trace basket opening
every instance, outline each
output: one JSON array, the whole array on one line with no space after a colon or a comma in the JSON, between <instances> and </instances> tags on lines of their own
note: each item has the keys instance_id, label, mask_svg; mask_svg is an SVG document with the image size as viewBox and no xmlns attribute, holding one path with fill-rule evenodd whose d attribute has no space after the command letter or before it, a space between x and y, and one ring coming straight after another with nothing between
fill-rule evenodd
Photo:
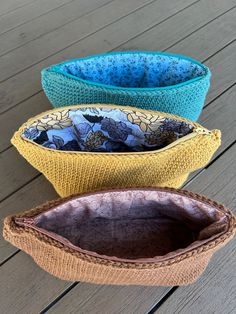
<instances>
[{"instance_id":1,"label":"basket opening","mask_svg":"<svg viewBox=\"0 0 236 314\"><path fill-rule=\"evenodd\" d=\"M21 137L29 139L38 144L48 148L56 150L71 151L104 152L131 152L148 151L160 149L185 136L193 131L193 125L189 123L157 114L153 114L141 112L134 110L104 107L104 108L97 107L80 108L76 109L67 109L55 111L35 121L26 127Z\"/></svg>"},{"instance_id":2,"label":"basket opening","mask_svg":"<svg viewBox=\"0 0 236 314\"><path fill-rule=\"evenodd\" d=\"M206 70L204 67L190 59L186 59L180 56L176 56L153 53L144 53L120 53L104 55L69 61L59 66L60 71L86 81L113 86L127 88L150 88L171 86L188 81L206 74Z\"/></svg>"},{"instance_id":3,"label":"basket opening","mask_svg":"<svg viewBox=\"0 0 236 314\"><path fill-rule=\"evenodd\" d=\"M225 231L226 227L226 215L218 209L207 204L177 193L169 192L165 190L154 190L150 189L144 190L135 189L133 190L128 190L104 192L100 192L74 198L51 209L36 216L34 222L37 227L48 232L56 238L57 235L59 241L63 238L75 247L102 255L111 256L119 258L129 259L152 258L172 253L181 250L185 250L190 247L205 241Z\"/></svg>"}]
</instances>

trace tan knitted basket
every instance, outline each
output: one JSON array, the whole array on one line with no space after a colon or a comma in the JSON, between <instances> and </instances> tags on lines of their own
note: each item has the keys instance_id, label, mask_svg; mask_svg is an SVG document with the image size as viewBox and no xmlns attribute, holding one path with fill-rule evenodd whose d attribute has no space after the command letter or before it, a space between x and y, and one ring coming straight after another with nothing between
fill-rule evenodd
<instances>
[{"instance_id":1,"label":"tan knitted basket","mask_svg":"<svg viewBox=\"0 0 236 314\"><path fill-rule=\"evenodd\" d=\"M186 191L164 188L132 188L97 192L78 195L52 201L24 213L6 218L4 222L4 235L5 239L31 255L37 264L50 273L64 280L81 281L103 284L142 285L186 285L196 280L206 267L213 253L228 242L234 236L236 221L234 215L223 206L202 196Z\"/></svg>"}]
</instances>

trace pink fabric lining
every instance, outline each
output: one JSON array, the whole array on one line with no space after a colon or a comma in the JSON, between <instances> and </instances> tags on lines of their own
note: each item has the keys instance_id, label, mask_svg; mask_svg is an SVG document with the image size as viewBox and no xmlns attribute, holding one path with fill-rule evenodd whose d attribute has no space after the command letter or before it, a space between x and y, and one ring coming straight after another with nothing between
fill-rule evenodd
<instances>
[{"instance_id":1,"label":"pink fabric lining","mask_svg":"<svg viewBox=\"0 0 236 314\"><path fill-rule=\"evenodd\" d=\"M151 259L158 256L161 256L196 246L200 242L204 242L226 230L226 215L214 207L204 203L176 193L158 190L132 190L101 192L75 198L35 217L35 225L40 228L64 238L73 245L84 250L97 253L101 255L112 256L123 259Z\"/></svg>"}]
</instances>

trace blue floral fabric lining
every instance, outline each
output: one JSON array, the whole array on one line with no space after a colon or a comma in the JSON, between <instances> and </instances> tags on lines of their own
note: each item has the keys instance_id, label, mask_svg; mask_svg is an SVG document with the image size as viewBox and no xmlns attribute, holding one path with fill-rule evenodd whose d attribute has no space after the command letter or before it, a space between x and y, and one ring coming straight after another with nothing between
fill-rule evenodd
<instances>
[{"instance_id":1,"label":"blue floral fabric lining","mask_svg":"<svg viewBox=\"0 0 236 314\"><path fill-rule=\"evenodd\" d=\"M71 151L106 152L117 152L144 151L160 149L193 131L193 125L180 121L157 115L148 114L141 112L123 109L101 108L79 108L77 109L67 109L51 113L35 121L24 130L22 137L29 139L45 147L56 150Z\"/></svg>"},{"instance_id":2,"label":"blue floral fabric lining","mask_svg":"<svg viewBox=\"0 0 236 314\"><path fill-rule=\"evenodd\" d=\"M67 63L60 65L60 70L84 80L90 81L103 84L122 87L137 88L145 88L162 87L174 85L181 83L200 76L205 75L205 69L193 61L173 56L144 53L119 53L115 54L98 56L93 58L73 60Z\"/></svg>"}]
</instances>

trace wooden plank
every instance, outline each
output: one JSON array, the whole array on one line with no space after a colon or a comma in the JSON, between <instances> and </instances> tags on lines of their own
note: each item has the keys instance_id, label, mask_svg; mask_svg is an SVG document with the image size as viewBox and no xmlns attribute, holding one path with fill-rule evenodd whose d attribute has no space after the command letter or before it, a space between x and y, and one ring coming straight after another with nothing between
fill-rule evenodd
<instances>
[{"instance_id":1,"label":"wooden plank","mask_svg":"<svg viewBox=\"0 0 236 314\"><path fill-rule=\"evenodd\" d=\"M214 99L226 89L234 83L236 82L236 64L235 60L236 50L236 40L234 42L211 58L205 63L212 71L213 76L211 81L212 83L207 98L207 102L211 101Z\"/></svg>"},{"instance_id":2,"label":"wooden plank","mask_svg":"<svg viewBox=\"0 0 236 314\"><path fill-rule=\"evenodd\" d=\"M22 46L31 41L59 28L68 23L81 17L86 14L92 12L108 3L112 2L112 0L92 0L88 1L84 0L76 0L68 3L54 10L50 10L48 13L43 15L38 18L32 20L4 34L0 35L0 40L1 44L0 49L0 56L5 54L17 48ZM40 8L44 7L44 4L40 2L36 3ZM52 3L45 0L47 5Z\"/></svg>"},{"instance_id":3,"label":"wooden plank","mask_svg":"<svg viewBox=\"0 0 236 314\"><path fill-rule=\"evenodd\" d=\"M147 0L131 0L127 1L123 0L115 0L89 14L71 22L37 39L30 42L23 46L16 49L1 57L0 58L0 80L3 81L28 67L33 65L48 57L72 44L77 41L103 28L107 25L133 12L136 12L142 8L142 10L149 4L150 15L153 10L157 10L159 1ZM189 4L195 0L182 0L181 2ZM179 6L173 4L174 7ZM16 62L12 62L12 60L16 60ZM165 0L159 0L163 2Z\"/></svg>"},{"instance_id":4,"label":"wooden plank","mask_svg":"<svg viewBox=\"0 0 236 314\"><path fill-rule=\"evenodd\" d=\"M6 216L15 214L18 212L26 210L32 208L49 200L58 198L58 196L50 183L42 176L40 176L19 190L11 196L6 199L5 201L1 202L0 209L0 229L2 230L3 225L3 221ZM3 239L1 231L0 236L0 264L10 256L16 252L16 248L11 245Z\"/></svg>"},{"instance_id":5,"label":"wooden plank","mask_svg":"<svg viewBox=\"0 0 236 314\"><path fill-rule=\"evenodd\" d=\"M149 30L146 30L141 34L115 48L115 50L147 50L145 49L156 51L168 49L180 40L184 46L187 35L191 37L193 32L197 35L199 29L205 30L204 26L210 22L209 27L213 22L210 21L216 19L216 23L222 17L219 17L223 14L222 18L224 19L224 13L228 10L232 9L235 5L235 1L227 1L223 2L220 0L209 0L205 1L201 1L183 11L183 12L172 17L171 20L164 21L161 25L157 25ZM204 60L206 53L202 58L196 57L201 60ZM198 46L195 51L200 53ZM191 50L191 54L194 54L194 50ZM183 49L186 49L185 45ZM205 47L205 51L207 47Z\"/></svg>"},{"instance_id":6,"label":"wooden plank","mask_svg":"<svg viewBox=\"0 0 236 314\"><path fill-rule=\"evenodd\" d=\"M236 291L236 252L235 248L236 242L236 237L226 247L217 253L215 255L205 272L195 284L188 286L178 288L164 303L155 313L179 313L183 314L196 313L208 314L215 313L236 313L236 301L235 297ZM211 167L211 171L207 171L194 181L189 187L192 190L206 195L219 201L224 203L236 213L235 191L236 189L236 170L235 163L236 145L235 145L216 161Z\"/></svg>"},{"instance_id":7,"label":"wooden plank","mask_svg":"<svg viewBox=\"0 0 236 314\"><path fill-rule=\"evenodd\" d=\"M13 314L37 313L51 301L56 295L61 293L65 289L70 286L70 283L55 278L36 266L32 258L22 252L21 252L0 267L0 295L1 313L5 314L9 313Z\"/></svg>"},{"instance_id":8,"label":"wooden plank","mask_svg":"<svg viewBox=\"0 0 236 314\"><path fill-rule=\"evenodd\" d=\"M29 4L36 1L37 0L1 0L1 6L0 17L4 15L20 8L26 7Z\"/></svg>"},{"instance_id":9,"label":"wooden plank","mask_svg":"<svg viewBox=\"0 0 236 314\"><path fill-rule=\"evenodd\" d=\"M69 2L73 1L75 0L51 0L50 2L46 0L41 0L39 6L39 2L35 2L31 3L26 6L22 7L2 16L0 20L0 34L4 33L10 30L15 28L20 25L27 23L27 22L36 18L60 6Z\"/></svg>"},{"instance_id":10,"label":"wooden plank","mask_svg":"<svg viewBox=\"0 0 236 314\"><path fill-rule=\"evenodd\" d=\"M110 49L114 49L128 39L133 37L125 30L129 29L129 24L125 23L121 20L88 37L82 40L68 48L27 69L2 83L0 87L0 113L14 106L25 99L40 91L41 87L40 78L40 71L42 68L54 63L60 62L63 60L106 51ZM189 34L200 26L205 23L207 18L214 18L232 5L231 0L228 1L224 4L226 8L222 8L222 0L207 0L203 2L200 2L201 6L202 14L205 18L198 23L197 19L194 20L192 16L195 16L195 7L198 3L188 8L188 16L191 12L190 19L186 19L185 10L176 15L170 19L164 22L165 26L163 30L161 22L156 29L156 34L160 34L157 41L154 36L155 48L157 50L163 50L177 41ZM143 43L139 49L149 49L150 41L147 33L147 39L143 38ZM173 12L168 12L167 16L160 10L160 17L165 19ZM131 24L136 25L135 20L130 20ZM117 34L119 31L119 41L117 41ZM130 21L127 17L124 19ZM198 8L197 13L201 10ZM135 36L139 33L136 31ZM209 12L206 16L205 12ZM159 22L157 18L155 22ZM174 23L172 23L172 19L174 19ZM165 32L165 36L161 35ZM176 21L177 15L179 17ZM138 38L134 39L138 41Z\"/></svg>"},{"instance_id":11,"label":"wooden plank","mask_svg":"<svg viewBox=\"0 0 236 314\"><path fill-rule=\"evenodd\" d=\"M236 86L234 86L206 107L204 109L199 119L199 123L211 130L217 128L221 130L222 134L222 141L221 145L213 157L214 160L218 156L234 142L236 137L236 108L234 100L236 96ZM198 173L202 171L202 168L189 175L188 181L192 180ZM224 122L227 121L227 123Z\"/></svg>"},{"instance_id":12,"label":"wooden plank","mask_svg":"<svg viewBox=\"0 0 236 314\"><path fill-rule=\"evenodd\" d=\"M0 174L1 172L0 181L0 187L1 185L0 194L0 200L1 200L8 196L22 186L34 178L38 173L24 158L17 153L15 148L11 147L11 148L4 152L0 154Z\"/></svg>"},{"instance_id":13,"label":"wooden plank","mask_svg":"<svg viewBox=\"0 0 236 314\"><path fill-rule=\"evenodd\" d=\"M78 313L79 308L80 313L99 314L110 313L108 314L127 313L140 314L147 313L150 308L154 305L156 300L161 298L171 289L167 287L156 287L134 286L104 286L80 283L74 288L54 306L46 313Z\"/></svg>"},{"instance_id":14,"label":"wooden plank","mask_svg":"<svg viewBox=\"0 0 236 314\"><path fill-rule=\"evenodd\" d=\"M230 43L236 36L234 32L236 25L236 8L229 11L196 32L176 45L174 45L173 49L170 47L170 51L181 54L187 55L193 58L196 58L202 60L206 59L209 56L220 50L224 46ZM221 40L218 39L220 35ZM211 42L211 45L208 44Z\"/></svg>"}]
</instances>

